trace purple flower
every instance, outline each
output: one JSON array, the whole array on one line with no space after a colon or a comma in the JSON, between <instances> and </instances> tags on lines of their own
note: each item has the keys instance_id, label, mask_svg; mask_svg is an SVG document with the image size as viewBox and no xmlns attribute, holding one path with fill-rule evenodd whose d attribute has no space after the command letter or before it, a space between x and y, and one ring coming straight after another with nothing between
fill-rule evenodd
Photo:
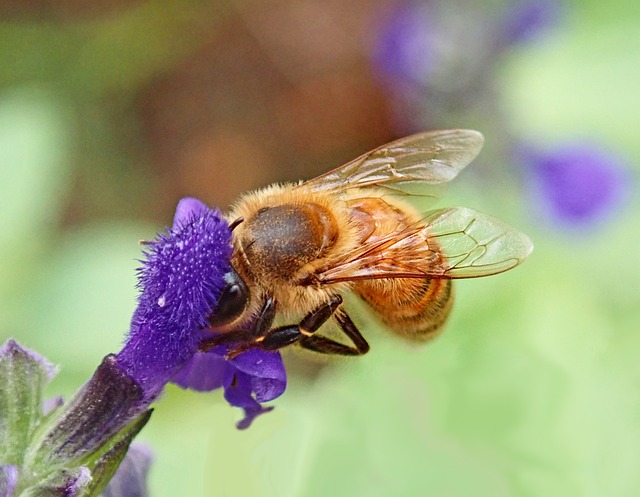
<instances>
[{"instance_id":1,"label":"purple flower","mask_svg":"<svg viewBox=\"0 0 640 497\"><path fill-rule=\"evenodd\" d=\"M117 357L118 363L141 385L147 398L154 399L170 379L196 352L200 339L200 329L207 327L207 318L212 314L224 285L224 275L229 268L231 234L228 226L218 211L208 208L201 202L195 199L188 198L179 201L172 229L148 244L146 257L139 271L139 285L142 290L137 308L132 319L130 332L124 347Z\"/></svg>"},{"instance_id":2,"label":"purple flower","mask_svg":"<svg viewBox=\"0 0 640 497\"><path fill-rule=\"evenodd\" d=\"M259 404L281 395L286 385L284 368L279 353L250 350L232 360L226 360L224 347L200 354L198 348L226 283L225 274L230 270L231 230L218 211L210 209L196 199L183 199L178 206L172 228L149 243L139 274L140 298L124 348L116 355L107 355L86 384L62 407L58 398L43 410L42 391L55 372L55 368L37 354L9 339L0 349L0 458L0 497L10 497L19 489L26 489L24 494L72 497L76 495L96 496L103 490L125 457L126 463L105 495L146 495L144 479L149 462L148 452L127 452L132 441L149 420L152 411L148 408L177 373L183 385L205 390L223 387L228 402L245 410L245 419L237 425L245 429L256 416L269 410Z\"/></svg>"},{"instance_id":3,"label":"purple flower","mask_svg":"<svg viewBox=\"0 0 640 497\"><path fill-rule=\"evenodd\" d=\"M396 124L403 133L416 132L424 129L451 125L451 118L455 117L457 126L466 116L475 120L477 115L488 116L498 123L502 119L496 97L496 67L503 56L513 45L533 38L561 18L561 0L515 0L499 6L484 3L449 0L401 0L385 7L377 23L370 56L373 70L388 94L396 117Z\"/></svg>"},{"instance_id":4,"label":"purple flower","mask_svg":"<svg viewBox=\"0 0 640 497\"><path fill-rule=\"evenodd\" d=\"M537 197L544 200L543 205L549 216L565 224L577 227L588 225L604 218L620 206L627 193L628 179L623 161L614 153L591 143L581 142L570 142L550 150L543 151L524 146L519 149L519 156L528 167Z\"/></svg>"},{"instance_id":5,"label":"purple flower","mask_svg":"<svg viewBox=\"0 0 640 497\"><path fill-rule=\"evenodd\" d=\"M278 398L284 391L286 387L286 375L283 362L279 353L252 349L230 360L224 358L227 351L225 346L219 346L205 353L200 352L195 354L191 360L174 378L175 383L184 388L189 388L200 391L208 391L223 387L225 399L232 405L244 409L245 417L236 424L239 429L247 429L258 415L271 411L272 407L265 408L260 404Z\"/></svg>"},{"instance_id":6,"label":"purple flower","mask_svg":"<svg viewBox=\"0 0 640 497\"><path fill-rule=\"evenodd\" d=\"M506 5L502 11L496 13L492 7L444 0L410 0L396 3L387 8L381 17L372 49L372 61L375 69L391 87L408 83L419 87L432 84L460 85L456 78L471 71L484 72L488 62L493 63L503 50L512 44L530 40L558 21L561 16L562 4L560 0L518 0ZM483 25L484 29L478 29L479 24Z\"/></svg>"},{"instance_id":7,"label":"purple flower","mask_svg":"<svg viewBox=\"0 0 640 497\"><path fill-rule=\"evenodd\" d=\"M430 73L434 70L438 32L431 23L424 4L420 4L416 2L408 2L395 5L386 12L380 24L372 53L372 62L384 81L388 82L392 88L400 84L421 86L428 78Z\"/></svg>"},{"instance_id":8,"label":"purple flower","mask_svg":"<svg viewBox=\"0 0 640 497\"><path fill-rule=\"evenodd\" d=\"M513 44L531 41L555 24L562 18L563 2L559 0L521 0L508 6L502 22L501 41L503 46L507 46Z\"/></svg>"},{"instance_id":9,"label":"purple flower","mask_svg":"<svg viewBox=\"0 0 640 497\"><path fill-rule=\"evenodd\" d=\"M209 318L213 314L220 294L225 284L224 275L230 268L231 242L230 230L217 211L208 208L199 200L187 198L180 201L177 207L172 230L148 245L148 253L139 274L142 293L132 320L131 331L123 349L118 355L118 362L142 387L146 398L153 400L168 381L174 381L184 387L204 391L224 387L225 397L230 404L245 409L245 417L238 425L239 429L248 427L256 416L271 409L259 405L280 396L286 387L286 375L279 353L251 350L232 360L224 359L225 348L218 348L203 354L197 351Z\"/></svg>"}]
</instances>

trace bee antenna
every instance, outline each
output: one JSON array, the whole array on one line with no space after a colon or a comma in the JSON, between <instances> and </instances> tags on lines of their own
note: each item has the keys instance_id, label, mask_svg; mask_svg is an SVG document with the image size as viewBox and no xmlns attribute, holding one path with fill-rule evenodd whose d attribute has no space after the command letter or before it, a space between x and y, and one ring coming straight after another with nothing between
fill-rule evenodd
<instances>
[{"instance_id":1,"label":"bee antenna","mask_svg":"<svg viewBox=\"0 0 640 497\"><path fill-rule=\"evenodd\" d=\"M244 219L243 217L239 217L229 224L229 229L232 231L240 224L244 221Z\"/></svg>"}]
</instances>

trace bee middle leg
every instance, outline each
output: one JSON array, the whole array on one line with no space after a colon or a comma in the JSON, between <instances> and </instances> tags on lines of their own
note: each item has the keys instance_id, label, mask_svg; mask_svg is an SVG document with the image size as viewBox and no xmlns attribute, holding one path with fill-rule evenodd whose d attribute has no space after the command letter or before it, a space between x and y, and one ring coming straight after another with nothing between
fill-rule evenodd
<instances>
[{"instance_id":1,"label":"bee middle leg","mask_svg":"<svg viewBox=\"0 0 640 497\"><path fill-rule=\"evenodd\" d=\"M369 345L346 313L341 309L342 297L336 294L326 303L320 306L305 316L299 324L278 327L268 331L265 335L256 340L258 347L267 350L276 350L297 342L304 348L321 353L339 355L361 355L369 351ZM336 319L342 330L355 346L349 346L320 335L314 334L332 315Z\"/></svg>"}]
</instances>

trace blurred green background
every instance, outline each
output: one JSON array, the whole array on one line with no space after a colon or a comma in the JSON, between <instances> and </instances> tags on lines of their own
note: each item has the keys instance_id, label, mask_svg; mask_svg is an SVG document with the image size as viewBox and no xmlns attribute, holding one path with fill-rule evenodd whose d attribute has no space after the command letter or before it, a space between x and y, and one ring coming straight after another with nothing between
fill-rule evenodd
<instances>
[{"instance_id":1,"label":"blurred green background","mask_svg":"<svg viewBox=\"0 0 640 497\"><path fill-rule=\"evenodd\" d=\"M381 75L374 51L400 4L376 0L346 2L237 0L198 1L74 0L0 0L0 342L10 335L62 366L49 391L68 395L86 380L104 355L119 349L135 304L135 270L141 249L138 243L171 223L173 208L181 196L192 195L224 208L243 191L273 182L311 177L406 132L437 127L473 127L485 132L487 150L454 184L441 205L465 205L496 215L530 235L536 249L526 264L501 276L457 283L457 306L443 336L418 350L392 339L362 310L354 316L373 347L366 357L310 366L300 358L291 359L289 387L272 413L259 418L246 433L234 429L240 413L226 405L220 391L202 395L169 387L140 438L152 447L156 458L150 474L151 496L240 496L637 496L640 491L640 266L635 255L640 245L640 210L635 188L640 158L640 3L629 0L564 2L557 21L530 40L499 48L486 41L491 23L514 5L494 0L481 7L462 0L447 2L462 33L478 33L488 62L469 75L459 94L392 86ZM604 217L573 227L547 214L543 190L531 189L530 176L506 150L520 138L544 148L576 138L613 150L625 167L624 195ZM452 32L446 49L466 54L465 36ZM439 73L445 86L455 87L465 70Z\"/></svg>"}]
</instances>

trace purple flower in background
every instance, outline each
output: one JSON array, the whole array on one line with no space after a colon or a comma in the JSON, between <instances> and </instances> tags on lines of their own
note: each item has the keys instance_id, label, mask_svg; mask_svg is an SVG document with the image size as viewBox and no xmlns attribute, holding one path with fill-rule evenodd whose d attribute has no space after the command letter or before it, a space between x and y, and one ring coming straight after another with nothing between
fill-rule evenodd
<instances>
[{"instance_id":1,"label":"purple flower in background","mask_svg":"<svg viewBox=\"0 0 640 497\"><path fill-rule=\"evenodd\" d=\"M12 497L14 494L17 485L19 472L17 466L13 465L0 465L0 497Z\"/></svg>"},{"instance_id":2,"label":"purple flower in background","mask_svg":"<svg viewBox=\"0 0 640 497\"><path fill-rule=\"evenodd\" d=\"M538 36L554 25L558 23L563 16L564 3L559 0L521 0L508 6L504 15L500 32L502 45L507 46L513 44L532 41Z\"/></svg>"},{"instance_id":3,"label":"purple flower in background","mask_svg":"<svg viewBox=\"0 0 640 497\"><path fill-rule=\"evenodd\" d=\"M421 86L428 78L435 65L435 55L434 50L436 46L438 33L432 26L424 4L413 1L392 6L385 14L377 31L378 35L374 42L372 53L372 60L374 67L382 78L392 89L396 86L405 84Z\"/></svg>"},{"instance_id":4,"label":"purple flower in background","mask_svg":"<svg viewBox=\"0 0 640 497\"><path fill-rule=\"evenodd\" d=\"M429 128L460 126L466 117L475 120L482 115L496 127L504 121L496 95L498 90L496 69L505 54L514 44L532 40L561 18L562 5L559 0L520 0L499 5L455 0L408 0L386 5L378 17L370 52L370 58L373 70L388 95L396 115L399 132L410 133Z\"/></svg>"},{"instance_id":5,"label":"purple flower in background","mask_svg":"<svg viewBox=\"0 0 640 497\"><path fill-rule=\"evenodd\" d=\"M527 167L532 178L537 198L541 198L548 215L565 224L577 227L589 225L605 217L619 207L627 194L628 180L623 161L614 153L590 143L582 142L564 143L552 150L541 151L528 147L520 147L519 155Z\"/></svg>"},{"instance_id":6,"label":"purple flower in background","mask_svg":"<svg viewBox=\"0 0 640 497\"><path fill-rule=\"evenodd\" d=\"M286 374L280 354L276 352L272 352L255 349L249 350L233 359L225 359L227 351L226 346L218 346L206 352L197 352L189 363L174 378L174 382L184 388L189 388L200 391L208 391L223 387L225 399L233 406L241 408L245 411L245 417L236 425L240 429L248 428L256 416L270 411L272 407L266 408L261 405L280 396L286 388Z\"/></svg>"},{"instance_id":7,"label":"purple flower in background","mask_svg":"<svg viewBox=\"0 0 640 497\"><path fill-rule=\"evenodd\" d=\"M115 474L105 489L102 493L102 497L148 497L147 481L146 481L148 473L153 457L151 450L143 444L133 443L129 449L126 455Z\"/></svg>"},{"instance_id":8,"label":"purple flower in background","mask_svg":"<svg viewBox=\"0 0 640 497\"><path fill-rule=\"evenodd\" d=\"M450 0L409 0L395 3L386 7L380 16L371 52L371 58L375 71L393 87L399 84L411 83L422 87L443 82L455 86L460 86L459 75L486 71L488 62L495 62L504 49L513 44L532 40L536 36L555 24L561 17L563 4L558 0L521 0L508 3L498 11L488 5Z\"/></svg>"}]
</instances>

